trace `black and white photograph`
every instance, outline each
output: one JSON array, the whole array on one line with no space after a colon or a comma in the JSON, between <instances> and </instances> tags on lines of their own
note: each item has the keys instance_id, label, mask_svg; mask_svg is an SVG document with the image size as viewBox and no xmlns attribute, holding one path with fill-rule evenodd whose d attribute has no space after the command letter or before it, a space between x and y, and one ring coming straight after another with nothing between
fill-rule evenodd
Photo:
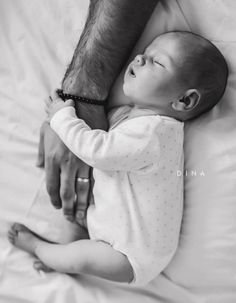
<instances>
[{"instance_id":1,"label":"black and white photograph","mask_svg":"<svg viewBox=\"0 0 236 303\"><path fill-rule=\"evenodd\" d=\"M0 0L0 238L0 303L236 303L236 0Z\"/></svg>"}]
</instances>

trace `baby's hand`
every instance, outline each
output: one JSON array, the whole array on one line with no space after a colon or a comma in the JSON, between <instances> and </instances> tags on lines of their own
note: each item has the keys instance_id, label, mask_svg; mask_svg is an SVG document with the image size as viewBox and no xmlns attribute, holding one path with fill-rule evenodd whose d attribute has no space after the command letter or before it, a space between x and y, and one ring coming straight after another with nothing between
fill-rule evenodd
<instances>
[{"instance_id":1,"label":"baby's hand","mask_svg":"<svg viewBox=\"0 0 236 303\"><path fill-rule=\"evenodd\" d=\"M50 122L54 114L61 109L65 107L72 106L74 106L74 101L72 100L68 100L64 102L58 95L56 91L55 90L45 101L45 110L47 114L47 118L48 122Z\"/></svg>"}]
</instances>

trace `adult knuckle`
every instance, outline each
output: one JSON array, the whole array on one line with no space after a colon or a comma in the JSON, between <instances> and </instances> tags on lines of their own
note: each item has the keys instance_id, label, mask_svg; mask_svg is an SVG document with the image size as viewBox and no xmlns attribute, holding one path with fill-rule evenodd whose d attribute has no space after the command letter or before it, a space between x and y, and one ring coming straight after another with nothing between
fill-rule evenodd
<instances>
[{"instance_id":1,"label":"adult knuckle","mask_svg":"<svg viewBox=\"0 0 236 303\"><path fill-rule=\"evenodd\" d=\"M53 151L51 151L47 153L46 157L46 161L54 163L58 162L57 161L57 156L55 152Z\"/></svg>"},{"instance_id":2,"label":"adult knuckle","mask_svg":"<svg viewBox=\"0 0 236 303\"><path fill-rule=\"evenodd\" d=\"M70 163L71 162L71 158L70 153L67 149L62 149L60 150L60 154L61 162L62 160L64 164Z\"/></svg>"},{"instance_id":3,"label":"adult knuckle","mask_svg":"<svg viewBox=\"0 0 236 303\"><path fill-rule=\"evenodd\" d=\"M80 162L78 160L80 159L78 158L71 152L68 153L68 158L71 163L75 163Z\"/></svg>"},{"instance_id":4,"label":"adult knuckle","mask_svg":"<svg viewBox=\"0 0 236 303\"><path fill-rule=\"evenodd\" d=\"M84 219L86 216L86 210L81 210L81 209L77 211L76 214L76 218L80 220L80 219Z\"/></svg>"},{"instance_id":5,"label":"adult knuckle","mask_svg":"<svg viewBox=\"0 0 236 303\"><path fill-rule=\"evenodd\" d=\"M63 189L63 193L64 191L68 192L71 184L71 180L67 175L67 177L63 179L63 187L64 185L65 189Z\"/></svg>"},{"instance_id":6,"label":"adult knuckle","mask_svg":"<svg viewBox=\"0 0 236 303\"><path fill-rule=\"evenodd\" d=\"M87 191L89 188L89 183L82 182L84 183L81 182L80 186L79 184L79 190L82 191Z\"/></svg>"},{"instance_id":7,"label":"adult knuckle","mask_svg":"<svg viewBox=\"0 0 236 303\"><path fill-rule=\"evenodd\" d=\"M71 200L73 197L73 195L71 191L66 190L62 190L61 193L61 197L63 201Z\"/></svg>"},{"instance_id":8,"label":"adult knuckle","mask_svg":"<svg viewBox=\"0 0 236 303\"><path fill-rule=\"evenodd\" d=\"M78 167L80 166L80 159L76 157L76 156L72 154L70 157L70 161L73 166Z\"/></svg>"}]
</instances>

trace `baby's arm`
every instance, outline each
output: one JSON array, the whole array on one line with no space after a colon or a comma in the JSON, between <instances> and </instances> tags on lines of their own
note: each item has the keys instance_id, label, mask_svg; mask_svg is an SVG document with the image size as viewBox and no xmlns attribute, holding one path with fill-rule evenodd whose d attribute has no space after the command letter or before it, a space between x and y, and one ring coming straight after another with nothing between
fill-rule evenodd
<instances>
[{"instance_id":1,"label":"baby's arm","mask_svg":"<svg viewBox=\"0 0 236 303\"><path fill-rule=\"evenodd\" d=\"M157 162L160 154L159 149L159 141L156 129L161 120L154 116L140 117L122 122L116 127L108 132L97 129L93 130L82 120L77 118L74 108L70 106L61 109L53 115L50 124L52 128L59 136L68 148L84 162L91 166L102 170L129 171L145 168Z\"/></svg>"}]
</instances>

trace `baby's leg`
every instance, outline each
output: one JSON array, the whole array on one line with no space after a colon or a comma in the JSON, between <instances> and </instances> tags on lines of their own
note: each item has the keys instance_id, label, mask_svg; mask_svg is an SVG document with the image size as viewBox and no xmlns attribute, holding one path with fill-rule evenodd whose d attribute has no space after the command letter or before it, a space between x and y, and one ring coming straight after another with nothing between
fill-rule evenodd
<instances>
[{"instance_id":1,"label":"baby's leg","mask_svg":"<svg viewBox=\"0 0 236 303\"><path fill-rule=\"evenodd\" d=\"M131 282L133 278L133 273L132 268L126 256L115 250L109 245L103 242L99 242L91 240L81 240L62 245L49 243L39 238L28 230L18 231L18 235L14 239L13 244L34 254L48 267L59 272L74 274L88 274L115 281L122 282ZM23 238L21 234L25 233L24 240L28 242L26 246L22 244Z\"/></svg>"},{"instance_id":2,"label":"baby's leg","mask_svg":"<svg viewBox=\"0 0 236 303\"><path fill-rule=\"evenodd\" d=\"M52 245L56 246L60 244L51 243L44 239L39 236L31 231L25 226L21 224L17 223L15 223L11 228L8 233L8 238L11 243L17 247L21 249L37 256L35 252L36 249L38 245L43 243ZM43 263L42 261L38 260L34 262L34 266L37 270L41 270L49 272L53 269ZM89 238L88 233L85 228L79 226L78 231L78 236L77 234L78 239L87 239ZM54 259L57 255L57 252L54 252ZM49 256L49 258L53 258L53 256Z\"/></svg>"}]
</instances>

